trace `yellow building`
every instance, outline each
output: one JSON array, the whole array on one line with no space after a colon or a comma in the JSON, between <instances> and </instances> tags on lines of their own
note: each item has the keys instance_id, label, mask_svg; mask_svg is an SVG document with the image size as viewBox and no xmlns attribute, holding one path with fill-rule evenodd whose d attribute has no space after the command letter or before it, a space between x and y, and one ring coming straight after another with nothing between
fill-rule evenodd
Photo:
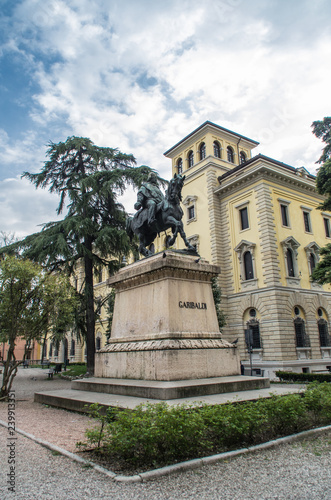
<instances>
[{"instance_id":1,"label":"yellow building","mask_svg":"<svg viewBox=\"0 0 331 500\"><path fill-rule=\"evenodd\" d=\"M65 363L67 359L71 363L82 363L86 362L86 349L84 341L78 338L75 332L68 332L65 339L60 342L58 346L48 338L44 350L44 354L43 358L49 360L54 363ZM104 304L97 313L97 319L95 329L95 345L97 350L105 346L107 339L107 333L108 320L107 309ZM104 268L94 275L94 291L96 303L102 305L104 298L111 292L105 281L109 278L108 270ZM77 290L83 289L85 276L83 265L77 265L73 283ZM38 359L42 358L42 349L40 346Z\"/></svg>"},{"instance_id":2,"label":"yellow building","mask_svg":"<svg viewBox=\"0 0 331 500\"><path fill-rule=\"evenodd\" d=\"M331 312L331 286L321 286L312 281L310 275L319 258L319 249L331 240L331 214L316 210L323 198L315 190L315 179L304 167L297 169L262 155L252 156L252 150L257 146L258 142L207 121L167 151L164 155L172 160L172 174L181 173L186 176L183 192L184 229L190 242L196 246L200 255L212 263L222 266L219 281L222 291L222 307L227 317L227 324L223 331L225 339L232 341L237 338L243 364L248 371L250 362L245 340L245 330L251 330L253 337L253 351L252 358L254 372L273 377L277 369L309 372L331 370L331 346L329 332L329 324ZM161 251L166 245L166 234L155 241L155 251ZM184 248L181 239L177 237L176 248Z\"/></svg>"}]
</instances>

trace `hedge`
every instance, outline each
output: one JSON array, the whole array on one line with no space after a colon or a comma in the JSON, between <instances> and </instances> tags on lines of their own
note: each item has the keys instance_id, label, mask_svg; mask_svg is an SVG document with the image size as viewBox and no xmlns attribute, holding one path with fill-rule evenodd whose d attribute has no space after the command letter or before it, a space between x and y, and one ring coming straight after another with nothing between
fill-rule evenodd
<instances>
[{"instance_id":1,"label":"hedge","mask_svg":"<svg viewBox=\"0 0 331 500\"><path fill-rule=\"evenodd\" d=\"M105 415L101 413L101 407L95 404L90 407L92 415L99 420L99 424L86 431L87 442L77 444L86 448L94 447L96 453L102 456L103 462L119 460L135 466L159 466L257 444L263 442L318 426L331 424L331 383L315 383L309 385L304 392L282 396L273 395L269 398L261 398L256 401L249 401L219 405L208 405L204 404L168 406L166 402L140 405L134 410L110 408Z\"/></svg>"},{"instance_id":2,"label":"hedge","mask_svg":"<svg viewBox=\"0 0 331 500\"><path fill-rule=\"evenodd\" d=\"M308 382L312 382L316 381L321 383L324 382L331 382L331 373L300 373L280 371L276 371L276 376L282 381L293 381Z\"/></svg>"}]
</instances>

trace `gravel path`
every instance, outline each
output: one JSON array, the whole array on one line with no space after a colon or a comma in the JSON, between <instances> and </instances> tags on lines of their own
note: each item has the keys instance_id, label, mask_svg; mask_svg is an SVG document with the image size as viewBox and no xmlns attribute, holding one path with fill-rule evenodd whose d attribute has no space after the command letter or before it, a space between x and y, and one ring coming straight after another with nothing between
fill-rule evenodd
<instances>
[{"instance_id":1,"label":"gravel path","mask_svg":"<svg viewBox=\"0 0 331 500\"><path fill-rule=\"evenodd\" d=\"M10 451L8 430L0 426L0 499L18 498L23 500L36 499L82 500L87 499L162 499L200 499L262 500L266 499L281 500L331 500L331 431L321 436L245 455L226 461L144 483L124 484L115 482L104 475L60 455L57 455L19 434L15 443L15 493L8 492L7 475L10 471L8 461ZM20 375L15 384L15 390L18 401L23 395L28 401L18 403L18 407L23 404L35 405L35 425L47 415L49 432L54 428L63 430L70 424L85 428L85 421L69 422L79 417L90 420L86 417L61 410L46 408L29 400L33 392L43 390L44 374L37 384L39 374L35 380L29 379L30 375ZM3 414L6 410L7 404L1 403L0 408ZM57 385L67 381L54 381L53 389ZM21 422L16 425L28 432L32 431L21 426ZM44 439L54 442L49 435ZM50 415L58 421L51 420Z\"/></svg>"},{"instance_id":2,"label":"gravel path","mask_svg":"<svg viewBox=\"0 0 331 500\"><path fill-rule=\"evenodd\" d=\"M114 482L103 475L80 465L62 456L54 456L51 452L22 436L18 437L17 446L16 489L15 494L8 492L6 485L6 474L8 469L6 447L6 433L3 427L0 431L0 457L2 465L0 476L0 499L20 498L25 500L48 499L70 500L95 499L149 499L220 499L224 500L277 499L300 500L331 499L331 436L279 447L272 450L258 452L214 465L145 483L123 484Z\"/></svg>"}]
</instances>

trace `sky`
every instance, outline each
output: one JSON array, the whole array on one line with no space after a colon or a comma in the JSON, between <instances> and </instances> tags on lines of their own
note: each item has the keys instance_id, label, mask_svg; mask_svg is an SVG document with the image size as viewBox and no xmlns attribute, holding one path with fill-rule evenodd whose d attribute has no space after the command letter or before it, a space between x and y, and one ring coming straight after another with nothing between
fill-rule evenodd
<instances>
[{"instance_id":1,"label":"sky","mask_svg":"<svg viewBox=\"0 0 331 500\"><path fill-rule=\"evenodd\" d=\"M260 145L253 151L297 167L305 166L314 175L323 144L312 134L311 123L330 115L331 47L331 2L326 0L33 0L0 0L0 232L13 233L19 238L40 230L43 223L56 219L57 197L46 190L38 189L21 176L24 171L39 172L46 160L47 144L64 141L70 136L89 137L96 145L111 147L135 156L138 165L149 165L167 179L171 177L171 160L164 157L163 153L207 120L258 141ZM122 198L127 210L132 212L136 194L130 191Z\"/></svg>"}]
</instances>

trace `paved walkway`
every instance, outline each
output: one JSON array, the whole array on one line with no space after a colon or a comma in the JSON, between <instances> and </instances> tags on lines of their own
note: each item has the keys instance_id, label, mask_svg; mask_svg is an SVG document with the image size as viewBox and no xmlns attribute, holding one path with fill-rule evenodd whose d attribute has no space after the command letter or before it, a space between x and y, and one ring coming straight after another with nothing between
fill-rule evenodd
<instances>
[{"instance_id":1,"label":"paved walkway","mask_svg":"<svg viewBox=\"0 0 331 500\"><path fill-rule=\"evenodd\" d=\"M248 500L252 499L303 500L331 500L331 431L322 436L244 455L232 459L174 475L143 483L121 484L94 470L83 466L63 456L55 454L32 441L18 434L14 446L7 429L0 426L0 499L18 498L23 500L36 499L82 500L91 498L108 500L145 499L215 499ZM45 383L43 374L38 382L39 372L33 373L31 369L30 373L18 376L15 386L17 397L22 397L22 392L28 399L35 390L42 390ZM15 473L12 477L15 484L15 493L8 492L10 467L11 451L15 452ZM62 387L66 381L53 381ZM64 415L73 415L63 411Z\"/></svg>"}]
</instances>

